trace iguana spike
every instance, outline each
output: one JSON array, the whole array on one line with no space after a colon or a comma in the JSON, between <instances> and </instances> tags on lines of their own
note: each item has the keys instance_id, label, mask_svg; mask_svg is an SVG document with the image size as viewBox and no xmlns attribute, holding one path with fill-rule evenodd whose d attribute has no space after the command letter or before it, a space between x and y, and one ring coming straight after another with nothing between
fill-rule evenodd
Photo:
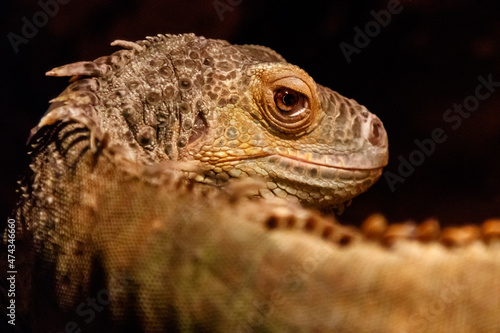
<instances>
[{"instance_id":1,"label":"iguana spike","mask_svg":"<svg viewBox=\"0 0 500 333\"><path fill-rule=\"evenodd\" d=\"M125 49L134 50L138 52L142 52L144 50L144 46L142 46L136 43L131 41L121 40L116 40L110 43L111 46L119 46L125 48Z\"/></svg>"},{"instance_id":2,"label":"iguana spike","mask_svg":"<svg viewBox=\"0 0 500 333\"><path fill-rule=\"evenodd\" d=\"M57 67L45 73L48 76L62 77L65 76L102 76L102 71L98 64L97 64L92 61L82 61L78 62L69 64L63 66Z\"/></svg>"},{"instance_id":3,"label":"iguana spike","mask_svg":"<svg viewBox=\"0 0 500 333\"><path fill-rule=\"evenodd\" d=\"M482 233L483 239L486 243L493 242L494 240L498 241L500 238L500 219L487 219L483 224L481 230L482 228Z\"/></svg>"},{"instance_id":4,"label":"iguana spike","mask_svg":"<svg viewBox=\"0 0 500 333\"><path fill-rule=\"evenodd\" d=\"M51 103L60 102L64 104L71 104L76 106L83 105L94 105L98 104L99 100L97 96L93 93L88 91L75 91L64 94L62 94L55 98L49 101Z\"/></svg>"}]
</instances>

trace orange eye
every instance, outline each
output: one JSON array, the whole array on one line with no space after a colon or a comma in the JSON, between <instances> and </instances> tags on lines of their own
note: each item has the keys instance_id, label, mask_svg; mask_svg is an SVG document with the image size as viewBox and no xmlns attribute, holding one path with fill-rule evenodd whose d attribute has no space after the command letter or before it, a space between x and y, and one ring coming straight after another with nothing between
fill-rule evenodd
<instances>
[{"instance_id":1,"label":"orange eye","mask_svg":"<svg viewBox=\"0 0 500 333\"><path fill-rule=\"evenodd\" d=\"M313 129L320 112L320 106L315 88L316 84L306 73L292 65L285 65L278 71L275 67L271 70L264 66L265 70L257 71L260 85L255 88L255 99L260 115L272 129L287 135L302 135Z\"/></svg>"},{"instance_id":2,"label":"orange eye","mask_svg":"<svg viewBox=\"0 0 500 333\"><path fill-rule=\"evenodd\" d=\"M279 84L269 90L269 102L273 101L274 105L271 104L264 108L264 114L268 122L279 131L290 134L295 133L300 133L310 126L314 117L314 112L311 108L308 96L303 93L289 87Z\"/></svg>"},{"instance_id":3,"label":"orange eye","mask_svg":"<svg viewBox=\"0 0 500 333\"><path fill-rule=\"evenodd\" d=\"M307 97L298 92L288 88L281 88L276 90L274 95L274 99L276 106L281 112L290 117L298 116L302 113L307 110L308 104Z\"/></svg>"}]
</instances>

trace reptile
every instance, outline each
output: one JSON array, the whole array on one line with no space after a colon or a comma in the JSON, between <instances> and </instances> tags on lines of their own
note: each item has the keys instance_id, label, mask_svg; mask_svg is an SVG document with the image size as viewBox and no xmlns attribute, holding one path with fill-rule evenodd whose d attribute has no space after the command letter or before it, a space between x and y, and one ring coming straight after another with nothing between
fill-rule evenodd
<instances>
[{"instance_id":1,"label":"reptile","mask_svg":"<svg viewBox=\"0 0 500 333\"><path fill-rule=\"evenodd\" d=\"M55 68L46 74L71 77L71 84L56 98L28 140L32 146L30 171L20 184L20 199L4 235L3 249L15 243L17 331L30 332L164 332L168 331L247 332L425 332L429 331L492 332L500 330L499 221L493 219L478 227L442 229L432 220L418 226L406 224L388 226L383 217L374 215L359 229L340 225L328 211L341 212L353 197L367 190L380 176L388 158L388 138L381 121L360 104L316 83L307 73L268 48L254 45L232 45L227 42L185 34L161 35L137 42L117 41L111 44L125 48L108 56ZM7 282L2 287L2 312L10 314ZM6 272L6 251L2 251L2 271Z\"/></svg>"}]
</instances>

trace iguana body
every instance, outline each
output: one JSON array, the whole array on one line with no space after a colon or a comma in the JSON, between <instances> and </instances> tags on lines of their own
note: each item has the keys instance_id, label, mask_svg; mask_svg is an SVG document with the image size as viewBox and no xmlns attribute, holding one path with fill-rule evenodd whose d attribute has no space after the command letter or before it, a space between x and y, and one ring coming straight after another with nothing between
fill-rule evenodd
<instances>
[{"instance_id":1,"label":"iguana body","mask_svg":"<svg viewBox=\"0 0 500 333\"><path fill-rule=\"evenodd\" d=\"M305 72L287 63L271 49L254 46L236 46L191 35L161 36L139 43L118 42L130 49L92 62L77 63L50 71L51 75L76 75L76 81L53 102L50 110L32 135L32 172L21 189L22 199L16 212L18 251L23 261L23 282L17 311L33 323L33 331L201 331L352 332L499 331L500 252L496 231L485 228L483 237L489 242L476 241L468 247L449 249L436 242L396 241L389 249L376 242L362 240L362 233L343 227L293 203L278 201L277 197L294 198L304 204L320 208L337 207L368 188L378 178L387 160L387 138L381 122L363 107L315 83ZM265 180L229 183L245 176L260 176ZM247 197L258 194L265 199L249 201Z\"/></svg>"}]
</instances>

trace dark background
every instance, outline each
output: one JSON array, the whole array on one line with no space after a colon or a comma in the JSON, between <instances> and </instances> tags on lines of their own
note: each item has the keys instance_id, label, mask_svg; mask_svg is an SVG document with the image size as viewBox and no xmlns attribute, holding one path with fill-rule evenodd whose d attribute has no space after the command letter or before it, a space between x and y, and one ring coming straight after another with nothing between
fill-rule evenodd
<instances>
[{"instance_id":1,"label":"dark background","mask_svg":"<svg viewBox=\"0 0 500 333\"><path fill-rule=\"evenodd\" d=\"M500 81L500 11L494 7L497 1L438 1L424 0L402 1L403 12L392 16L390 24L382 29L359 54L353 54L349 65L338 44L344 42L354 45L355 27L364 30L366 24L374 19L369 12L386 9L388 1L284 1L218 0L214 1L92 0L73 0L59 6L59 11L15 52L7 37L9 32L22 36L23 16L33 23L33 16L43 8L37 0L3 1L0 6L2 30L0 107L1 145L0 209L2 218L8 215L16 200L15 192L16 182L28 164L25 145L30 129L36 125L48 106L48 100L58 95L67 84L66 79L44 77L44 73L51 68L75 61L90 60L116 51L108 44L115 39L138 40L149 34L191 32L211 38L225 39L236 44L248 43L266 45L281 53L288 61L305 69L316 81L358 101L382 119L388 132L390 145L390 161L386 170L398 174L399 155L407 159L416 146L413 140L430 138L434 128L442 127L448 138L402 183L397 183L393 192L383 177L371 190L357 198L341 218L343 222L358 223L371 212L384 212L393 223L411 219L418 221L433 216L448 224L480 223L487 217L500 216L500 89L480 104L479 108L455 130L443 121L444 112L474 93L479 82L477 77L492 74L494 81ZM219 9L222 21L214 5L226 4L226 10Z\"/></svg>"}]
</instances>

